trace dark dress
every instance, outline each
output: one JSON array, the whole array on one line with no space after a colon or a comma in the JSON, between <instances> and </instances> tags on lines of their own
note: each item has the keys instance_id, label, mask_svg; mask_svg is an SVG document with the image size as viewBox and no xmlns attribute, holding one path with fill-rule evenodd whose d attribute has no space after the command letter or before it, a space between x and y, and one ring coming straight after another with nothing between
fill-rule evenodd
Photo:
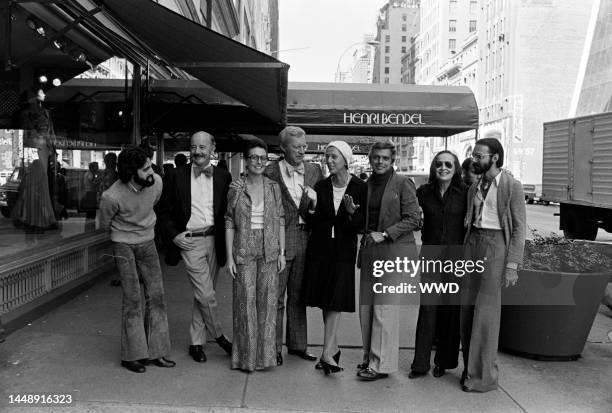
<instances>
[{"instance_id":1,"label":"dark dress","mask_svg":"<svg viewBox=\"0 0 612 413\"><path fill-rule=\"evenodd\" d=\"M418 188L417 197L424 214L424 221L422 231L422 241L423 245L420 255L426 259L461 259L460 253L465 233L464 222L467 206L467 187L463 184L450 186L442 197L436 185L428 183ZM410 369L417 372L427 372L430 368L430 357L434 336L438 338L436 354L434 361L435 365L447 369L457 368L458 362L460 338L459 332L460 317L459 294L442 294L435 296L421 296L421 302L417 324L414 360ZM446 282L460 282L461 280L453 276L434 274L432 279L423 281ZM441 248L441 246L458 246L454 248Z\"/></svg>"},{"instance_id":2,"label":"dark dress","mask_svg":"<svg viewBox=\"0 0 612 413\"><path fill-rule=\"evenodd\" d=\"M365 224L365 210L367 203L367 184L355 176L351 175L345 194L351 195L355 204L360 206L351 217L348 213L342 201L336 215L333 200L333 189L330 177L317 183L314 188L317 194L317 205L315 213L308 217L309 223L312 229L306 253L306 259L303 297L307 306L318 307L324 310L344 312L355 312L355 267L357 251L357 234L362 232ZM331 238L333 226L335 237Z\"/></svg>"}]
</instances>

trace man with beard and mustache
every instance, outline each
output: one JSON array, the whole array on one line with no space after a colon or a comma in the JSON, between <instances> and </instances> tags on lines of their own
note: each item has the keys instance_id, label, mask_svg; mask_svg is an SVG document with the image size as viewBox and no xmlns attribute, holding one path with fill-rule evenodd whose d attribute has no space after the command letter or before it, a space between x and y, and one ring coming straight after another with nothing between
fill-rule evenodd
<instances>
[{"instance_id":1,"label":"man with beard and mustache","mask_svg":"<svg viewBox=\"0 0 612 413\"><path fill-rule=\"evenodd\" d=\"M496 389L498 385L498 368L496 363L501 310L501 287L514 286L518 280L517 268L522 263L526 232L526 213L522 184L502 168L504 159L504 150L495 133L489 133L485 138L477 141L472 154L474 172L481 176L477 182L470 187L468 194L468 204L465 222L467 230L465 238L466 258L473 261L484 260L486 269L481 273L474 272L464 279L461 314L461 340L464 362L464 370L461 381L462 389L467 392L485 392Z\"/></svg>"},{"instance_id":2,"label":"man with beard and mustache","mask_svg":"<svg viewBox=\"0 0 612 413\"><path fill-rule=\"evenodd\" d=\"M113 242L115 259L123 289L121 356L121 365L132 372L143 373L147 364L151 364L161 367L174 367L176 363L166 358L170 352L170 342L161 268L154 240L154 230L156 218L153 208L160 198L162 191L162 178L153 172L150 160L141 148L130 148L122 151L118 158L118 180L103 193L100 204L100 227L110 231L110 237ZM145 300L145 311L143 316L139 274L143 280Z\"/></svg>"},{"instance_id":3,"label":"man with beard and mustache","mask_svg":"<svg viewBox=\"0 0 612 413\"><path fill-rule=\"evenodd\" d=\"M207 132L199 131L192 135L190 142L191 163L177 168L167 179L159 209L160 227L169 242L165 262L169 265L176 265L181 257L185 261L185 265L194 293L194 298L190 329L189 355L197 362L203 362L207 360L203 347L206 342L206 329L210 333L220 347L230 356L232 351L232 344L223 334L217 311L217 303L215 293L215 286L219 268L225 265L226 259L225 234L225 214L227 207L227 198L231 177L228 171L215 167L210 163L211 157L215 150L215 138Z\"/></svg>"}]
</instances>

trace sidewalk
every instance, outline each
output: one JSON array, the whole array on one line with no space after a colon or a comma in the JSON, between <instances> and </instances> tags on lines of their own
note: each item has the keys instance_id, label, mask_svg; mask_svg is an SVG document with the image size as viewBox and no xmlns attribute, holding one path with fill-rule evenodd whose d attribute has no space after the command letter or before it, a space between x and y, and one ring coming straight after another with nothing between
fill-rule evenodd
<instances>
[{"instance_id":1,"label":"sidewalk","mask_svg":"<svg viewBox=\"0 0 612 413\"><path fill-rule=\"evenodd\" d=\"M285 364L269 371L248 374L229 369L229 359L214 342L206 345L207 363L197 364L187 355L188 333L192 302L191 290L181 263L178 267L163 267L172 343L172 359L178 363L174 369L163 369L150 366L144 374L132 373L120 366L121 289L109 285L110 277L103 278L86 292L8 337L0 349L0 411L27 411L8 403L8 395L31 393L72 394L76 402L64 411L109 412L175 412L245 412L249 411L312 412L612 412L612 344L608 335L612 328L612 313L602 306L595 322L582 358L575 362L540 362L500 353L500 390L483 394L463 393L459 385L460 367L438 379L429 376L411 381L407 376L413 353L417 307L403 307L400 364L400 371L389 378L373 382L361 382L355 375L355 365L361 361L361 337L357 314L343 315L340 334L344 372L326 377L309 362L284 354ZM216 290L225 334L231 336L231 279L222 269ZM309 308L309 340L311 353L320 354L322 341L322 318L319 310ZM59 411L59 408L39 407L40 412Z\"/></svg>"}]
</instances>

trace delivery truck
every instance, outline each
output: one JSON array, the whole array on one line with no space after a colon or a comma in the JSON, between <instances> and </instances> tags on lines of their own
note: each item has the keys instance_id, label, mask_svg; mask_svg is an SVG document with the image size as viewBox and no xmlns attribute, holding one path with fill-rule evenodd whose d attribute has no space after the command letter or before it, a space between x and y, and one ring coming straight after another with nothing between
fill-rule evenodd
<instances>
[{"instance_id":1,"label":"delivery truck","mask_svg":"<svg viewBox=\"0 0 612 413\"><path fill-rule=\"evenodd\" d=\"M558 202L560 206L560 228L568 239L579 239L594 240L597 234L598 228L602 228L608 232L612 232L612 112L598 114L544 123L543 148L542 199L548 202Z\"/></svg>"}]
</instances>

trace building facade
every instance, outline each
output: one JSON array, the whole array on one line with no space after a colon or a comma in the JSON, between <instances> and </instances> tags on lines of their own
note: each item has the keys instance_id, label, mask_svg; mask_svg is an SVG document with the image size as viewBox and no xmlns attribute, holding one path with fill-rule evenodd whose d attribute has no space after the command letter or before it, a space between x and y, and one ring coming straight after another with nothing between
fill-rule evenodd
<instances>
[{"instance_id":1,"label":"building facade","mask_svg":"<svg viewBox=\"0 0 612 413\"><path fill-rule=\"evenodd\" d=\"M374 54L374 49L371 45L375 38L375 35L364 35L363 43L359 47L355 49L352 55L352 62L350 72L350 82L355 83L372 83L373 77Z\"/></svg>"},{"instance_id":2,"label":"building facade","mask_svg":"<svg viewBox=\"0 0 612 413\"><path fill-rule=\"evenodd\" d=\"M595 0L553 0L539 1L481 0L477 2L466 0L430 1L421 2L423 31L418 35L417 83L426 84L462 85L470 87L474 93L479 107L479 137L490 131L497 131L501 136L505 151L505 167L524 183L540 185L542 170L542 135L544 122L567 117L579 74L580 62L585 46ZM426 170L432 157L437 151L447 148L463 159L471 152L474 133L466 133L446 139L415 139L414 170ZM601 55L606 48L605 29L601 29L591 55L598 56L589 77L585 75L582 89L586 94L595 92L592 82L601 82L601 73L609 69ZM451 47L453 20L457 21L455 48ZM598 9L599 22L610 16Z\"/></svg>"},{"instance_id":3,"label":"building facade","mask_svg":"<svg viewBox=\"0 0 612 413\"><path fill-rule=\"evenodd\" d=\"M470 33L476 32L477 24L478 2L474 0L423 0L421 4L420 25L421 29L417 40L419 44L418 51L418 64L416 68L416 84L437 84L440 70L461 51L461 46Z\"/></svg>"},{"instance_id":4,"label":"building facade","mask_svg":"<svg viewBox=\"0 0 612 413\"><path fill-rule=\"evenodd\" d=\"M598 113L612 111L612 36L610 30L612 26L612 0L594 0L591 17L587 32L587 36L580 70L569 115L569 117L588 115Z\"/></svg>"},{"instance_id":5,"label":"building facade","mask_svg":"<svg viewBox=\"0 0 612 413\"><path fill-rule=\"evenodd\" d=\"M409 51L411 38L419 32L419 0L391 0L381 8L377 24L377 33L376 38L377 44L374 61L373 83L389 83L393 84L402 83L402 57Z\"/></svg>"}]
</instances>

